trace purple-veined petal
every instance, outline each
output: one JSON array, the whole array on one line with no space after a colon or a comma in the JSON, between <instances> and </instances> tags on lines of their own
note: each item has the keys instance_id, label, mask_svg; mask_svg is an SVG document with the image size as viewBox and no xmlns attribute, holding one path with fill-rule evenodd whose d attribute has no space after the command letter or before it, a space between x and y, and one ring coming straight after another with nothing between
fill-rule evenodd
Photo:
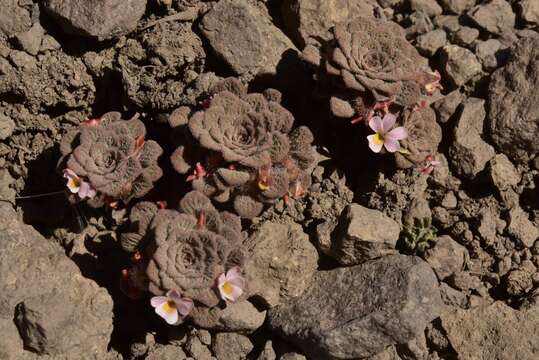
<instances>
[{"instance_id":1,"label":"purple-veined petal","mask_svg":"<svg viewBox=\"0 0 539 360\"><path fill-rule=\"evenodd\" d=\"M182 317L186 317L192 310L194 306L194 304L192 300L188 298L182 298L178 301L176 301L177 310Z\"/></svg>"},{"instance_id":2,"label":"purple-veined petal","mask_svg":"<svg viewBox=\"0 0 539 360\"><path fill-rule=\"evenodd\" d=\"M368 137L367 135L368 143L369 147L373 152L378 153L380 152L383 146L383 143L375 143L374 139L376 135L369 135Z\"/></svg>"},{"instance_id":3,"label":"purple-veined petal","mask_svg":"<svg viewBox=\"0 0 539 360\"><path fill-rule=\"evenodd\" d=\"M168 299L166 296L155 296L151 298L150 302L152 307L154 307L154 308L159 306L165 302L169 300Z\"/></svg>"},{"instance_id":4,"label":"purple-veined petal","mask_svg":"<svg viewBox=\"0 0 539 360\"><path fill-rule=\"evenodd\" d=\"M174 301L181 300L181 295L177 290L173 289L174 290L169 290L166 294L167 297Z\"/></svg>"},{"instance_id":5,"label":"purple-veined petal","mask_svg":"<svg viewBox=\"0 0 539 360\"><path fill-rule=\"evenodd\" d=\"M406 128L401 126L393 129L385 135L385 139L390 140L402 140L408 137L408 133L406 129Z\"/></svg>"},{"instance_id":6,"label":"purple-veined petal","mask_svg":"<svg viewBox=\"0 0 539 360\"><path fill-rule=\"evenodd\" d=\"M78 195L81 199L83 199L90 196L88 196L91 190L90 191L90 187L89 183L82 181L79 188Z\"/></svg>"},{"instance_id":7,"label":"purple-veined petal","mask_svg":"<svg viewBox=\"0 0 539 360\"><path fill-rule=\"evenodd\" d=\"M63 170L63 177L66 178L78 178L78 176L75 172L68 168L67 168Z\"/></svg>"},{"instance_id":8,"label":"purple-veined petal","mask_svg":"<svg viewBox=\"0 0 539 360\"><path fill-rule=\"evenodd\" d=\"M388 113L383 117L382 124L383 130L383 133L387 133L388 132L392 129L395 124L396 120L396 116L394 114Z\"/></svg>"},{"instance_id":9,"label":"purple-veined petal","mask_svg":"<svg viewBox=\"0 0 539 360\"><path fill-rule=\"evenodd\" d=\"M374 131L378 133L383 133L383 123L382 119L378 116L375 116L371 118L369 122L369 127Z\"/></svg>"},{"instance_id":10,"label":"purple-veined petal","mask_svg":"<svg viewBox=\"0 0 539 360\"><path fill-rule=\"evenodd\" d=\"M400 150L400 146L399 141L394 139L388 138L386 138L384 144L385 147L388 152L392 153L396 152Z\"/></svg>"},{"instance_id":11,"label":"purple-veined petal","mask_svg":"<svg viewBox=\"0 0 539 360\"><path fill-rule=\"evenodd\" d=\"M238 267L234 267L227 271L227 272L225 277L228 282L234 285L243 289L245 284L245 279L242 274L241 269Z\"/></svg>"},{"instance_id":12,"label":"purple-veined petal","mask_svg":"<svg viewBox=\"0 0 539 360\"><path fill-rule=\"evenodd\" d=\"M169 304L169 300L168 300L163 303L155 308L155 312L165 320L168 324L173 325L177 324L179 319L178 311L177 311L176 307L171 307Z\"/></svg>"}]
</instances>

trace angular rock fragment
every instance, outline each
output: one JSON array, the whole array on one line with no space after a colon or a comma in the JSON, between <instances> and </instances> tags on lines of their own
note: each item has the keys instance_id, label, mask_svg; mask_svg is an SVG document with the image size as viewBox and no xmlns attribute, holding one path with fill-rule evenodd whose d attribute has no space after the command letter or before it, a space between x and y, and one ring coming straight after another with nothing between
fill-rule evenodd
<instances>
[{"instance_id":1,"label":"angular rock fragment","mask_svg":"<svg viewBox=\"0 0 539 360\"><path fill-rule=\"evenodd\" d=\"M308 237L299 225L290 223L285 225L276 223L265 222L244 244L249 254L249 259L245 266L245 271L248 276L250 295L261 299L267 306L272 307L288 299L299 296L309 285L313 274L317 268L318 255L316 250L309 241Z\"/></svg>"},{"instance_id":2,"label":"angular rock fragment","mask_svg":"<svg viewBox=\"0 0 539 360\"><path fill-rule=\"evenodd\" d=\"M243 360L247 359L247 354L249 354L254 347L250 340L244 335L232 333L217 333L212 344L212 349L217 359Z\"/></svg>"},{"instance_id":3,"label":"angular rock fragment","mask_svg":"<svg viewBox=\"0 0 539 360\"><path fill-rule=\"evenodd\" d=\"M467 249L453 240L450 236L445 235L437 238L433 247L427 250L424 257L434 270L440 280L444 279L452 274L463 270L468 254Z\"/></svg>"},{"instance_id":4,"label":"angular rock fragment","mask_svg":"<svg viewBox=\"0 0 539 360\"><path fill-rule=\"evenodd\" d=\"M460 15L463 12L469 9L476 4L476 0L438 0L443 9L449 13Z\"/></svg>"},{"instance_id":5,"label":"angular rock fragment","mask_svg":"<svg viewBox=\"0 0 539 360\"><path fill-rule=\"evenodd\" d=\"M539 24L539 3L535 0L522 0L517 4L519 5L520 15L523 20L529 23L535 24Z\"/></svg>"},{"instance_id":6,"label":"angular rock fragment","mask_svg":"<svg viewBox=\"0 0 539 360\"><path fill-rule=\"evenodd\" d=\"M495 156L495 152L492 146L485 142L481 137L483 129L483 124L486 114L484 107L485 100L475 98L470 98L462 106L461 113L454 130L454 141L449 150L451 161L458 174L469 177L473 177L485 168L486 163Z\"/></svg>"},{"instance_id":7,"label":"angular rock fragment","mask_svg":"<svg viewBox=\"0 0 539 360\"><path fill-rule=\"evenodd\" d=\"M290 33L298 45L303 48L309 41L329 40L331 37L330 29L336 24L348 21L358 16L372 17L375 9L377 5L375 0L284 0L281 9L286 30Z\"/></svg>"},{"instance_id":8,"label":"angular rock fragment","mask_svg":"<svg viewBox=\"0 0 539 360\"><path fill-rule=\"evenodd\" d=\"M512 10L510 3L505 0L491 0L476 6L470 10L467 14L478 26L491 33L501 35L512 30L515 24L515 15Z\"/></svg>"},{"instance_id":9,"label":"angular rock fragment","mask_svg":"<svg viewBox=\"0 0 539 360\"><path fill-rule=\"evenodd\" d=\"M217 3L203 18L199 28L217 55L227 63L236 74L249 77L264 74L273 74L277 73L277 67L288 51L297 52L296 48L288 37L279 29L271 23L270 19L257 8L246 0L222 0Z\"/></svg>"},{"instance_id":10,"label":"angular rock fragment","mask_svg":"<svg viewBox=\"0 0 539 360\"><path fill-rule=\"evenodd\" d=\"M421 35L417 37L416 41L416 45L418 49L422 54L430 56L434 55L438 49L442 47L446 44L447 40L446 32L441 29L437 29Z\"/></svg>"},{"instance_id":11,"label":"angular rock fragment","mask_svg":"<svg viewBox=\"0 0 539 360\"><path fill-rule=\"evenodd\" d=\"M518 206L516 206L509 211L509 218L507 230L509 234L516 238L519 243L523 246L528 248L532 247L535 242L539 236L539 228L532 223L529 219L529 215L525 212Z\"/></svg>"},{"instance_id":12,"label":"angular rock fragment","mask_svg":"<svg viewBox=\"0 0 539 360\"><path fill-rule=\"evenodd\" d=\"M539 343L534 340L539 338L539 328L537 324L539 320L539 308L535 307L529 310L521 311L516 310L498 301L490 305L464 310L456 308L443 312L441 316L441 326L446 333L451 345L462 359L494 359L505 360L522 359L531 360L536 359L539 352Z\"/></svg>"},{"instance_id":13,"label":"angular rock fragment","mask_svg":"<svg viewBox=\"0 0 539 360\"><path fill-rule=\"evenodd\" d=\"M310 359L326 359L330 358L345 359L371 356L378 353L391 344L405 343L417 337L427 324L440 314L441 299L436 277L429 265L417 257L398 255L391 255L356 266L318 272L314 276L311 286L299 297L269 311L269 324L271 328L302 349Z\"/></svg>"},{"instance_id":14,"label":"angular rock fragment","mask_svg":"<svg viewBox=\"0 0 539 360\"><path fill-rule=\"evenodd\" d=\"M25 359L29 350L41 355L47 354L55 358L79 359L81 354L92 354L99 358L107 358L107 349L112 331L112 300L105 289L99 287L94 282L83 277L75 264L65 256L64 251L56 244L47 240L31 227L18 220L16 214L7 203L1 202L0 207L0 216L3 220L0 226L0 328L3 334L0 338L0 357L10 359Z\"/></svg>"},{"instance_id":15,"label":"angular rock fragment","mask_svg":"<svg viewBox=\"0 0 539 360\"><path fill-rule=\"evenodd\" d=\"M499 191L503 191L509 188L517 185L520 181L520 175L514 166L505 154L498 154L490 160L489 165L489 173L493 183L498 189Z\"/></svg>"},{"instance_id":16,"label":"angular rock fragment","mask_svg":"<svg viewBox=\"0 0 539 360\"><path fill-rule=\"evenodd\" d=\"M482 68L476 56L470 50L454 45L447 45L442 48L441 53L441 58L445 75L446 75L454 87L458 87L464 84L477 75L480 74Z\"/></svg>"},{"instance_id":17,"label":"angular rock fragment","mask_svg":"<svg viewBox=\"0 0 539 360\"><path fill-rule=\"evenodd\" d=\"M378 210L369 209L357 204L351 204L346 207L341 214L336 227L331 233L326 233L327 239L322 240L322 250L344 265L354 265L395 252L395 246L399 237L400 229L399 224Z\"/></svg>"},{"instance_id":18,"label":"angular rock fragment","mask_svg":"<svg viewBox=\"0 0 539 360\"><path fill-rule=\"evenodd\" d=\"M512 160L521 163L526 162L534 157L539 151L539 142L536 137L539 132L539 78L539 35L521 38L511 53L511 58L506 66L495 71L492 75L489 87L488 104L489 108L487 125L490 131L490 135L496 147Z\"/></svg>"},{"instance_id":19,"label":"angular rock fragment","mask_svg":"<svg viewBox=\"0 0 539 360\"><path fill-rule=\"evenodd\" d=\"M197 327L217 331L230 331L244 333L251 333L260 327L264 322L266 315L266 311L258 311L249 301L242 301L234 303L229 303L224 309L214 308L202 308L197 306L190 315L192 321Z\"/></svg>"},{"instance_id":20,"label":"angular rock fragment","mask_svg":"<svg viewBox=\"0 0 539 360\"><path fill-rule=\"evenodd\" d=\"M136 27L139 20L145 12L147 0L46 0L44 3L45 10L52 16L57 19L62 28L68 33L94 38L100 41L117 37L128 33Z\"/></svg>"}]
</instances>

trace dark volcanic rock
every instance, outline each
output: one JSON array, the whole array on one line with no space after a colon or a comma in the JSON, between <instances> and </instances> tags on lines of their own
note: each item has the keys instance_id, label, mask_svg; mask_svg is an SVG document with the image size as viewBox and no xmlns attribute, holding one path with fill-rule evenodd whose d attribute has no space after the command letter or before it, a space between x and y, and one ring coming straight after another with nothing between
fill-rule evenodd
<instances>
[{"instance_id":1,"label":"dark volcanic rock","mask_svg":"<svg viewBox=\"0 0 539 360\"><path fill-rule=\"evenodd\" d=\"M429 265L417 257L398 255L391 255L356 266L320 272L316 273L311 286L299 297L269 311L269 325L288 340L296 344L312 359L326 359L331 358L344 359L371 356L384 350L388 345L408 342L422 332L427 324L439 315L441 303L440 294L436 277Z\"/></svg>"},{"instance_id":2,"label":"dark volcanic rock","mask_svg":"<svg viewBox=\"0 0 539 360\"><path fill-rule=\"evenodd\" d=\"M64 31L71 34L87 36L101 40L109 39L123 35L133 30L136 26L138 21L145 12L147 0L45 0L44 7L53 17L57 18Z\"/></svg>"},{"instance_id":3,"label":"dark volcanic rock","mask_svg":"<svg viewBox=\"0 0 539 360\"><path fill-rule=\"evenodd\" d=\"M512 58L506 66L495 71L492 76L489 88L489 99L488 125L492 139L497 148L513 160L519 162L526 162L539 152L539 91L536 91L539 87L539 35L520 39L512 53Z\"/></svg>"}]
</instances>

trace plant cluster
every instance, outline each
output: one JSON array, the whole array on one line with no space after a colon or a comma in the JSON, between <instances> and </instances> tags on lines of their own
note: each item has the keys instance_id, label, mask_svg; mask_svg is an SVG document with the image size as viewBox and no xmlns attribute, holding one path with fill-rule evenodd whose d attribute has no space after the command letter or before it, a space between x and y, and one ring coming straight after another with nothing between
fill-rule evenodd
<instances>
[{"instance_id":1,"label":"plant cluster","mask_svg":"<svg viewBox=\"0 0 539 360\"><path fill-rule=\"evenodd\" d=\"M76 128L67 133L61 140L60 149L62 156L58 164L58 169L67 180L67 185L70 192L69 198L73 203L84 199L91 207L100 207L106 204L113 206L119 201L126 203L135 198L139 198L145 195L152 189L153 185L162 175L162 171L156 161L162 153L161 147L154 140L145 140L146 130L144 124L136 116L128 120L122 120L120 112L110 112L105 114L100 118L87 120L83 122Z\"/></svg>"},{"instance_id":2,"label":"plant cluster","mask_svg":"<svg viewBox=\"0 0 539 360\"><path fill-rule=\"evenodd\" d=\"M237 214L245 218L251 218L260 214L266 204L272 203L280 198L302 196L310 185L310 174L316 158L312 145L313 136L310 130L303 126L292 129L294 118L292 114L280 105L281 93L270 88L262 93L247 93L247 88L236 79L229 78L216 85L212 91L212 97L204 103L204 108L194 111L187 107L181 107L172 113L169 122L176 132L176 139L180 139L180 144L170 159L174 167L181 174L190 174L186 179L192 182L193 189L200 191L217 202L231 202Z\"/></svg>"},{"instance_id":3,"label":"plant cluster","mask_svg":"<svg viewBox=\"0 0 539 360\"><path fill-rule=\"evenodd\" d=\"M222 300L235 301L244 292L245 284L241 270L245 257L242 241L240 218L235 214L217 211L205 195L197 191L191 191L181 199L178 210L164 209L151 202L140 202L131 209L129 227L121 236L121 246L128 252L135 254L136 264L130 269L125 271L125 288L128 294L140 294L146 290L157 297L154 303L157 312L160 305L177 309L182 308L188 313L189 301L195 306L213 307ZM170 298L165 301L164 297Z\"/></svg>"},{"instance_id":4,"label":"plant cluster","mask_svg":"<svg viewBox=\"0 0 539 360\"><path fill-rule=\"evenodd\" d=\"M380 151L384 142L378 131L381 127L370 121L378 113L388 114L391 108L399 112L406 132L400 130L400 137L392 139L390 148L385 147L386 151L403 153L414 152L411 156L405 156L408 161L398 161L400 167L410 167L412 163L416 164L435 151L440 141L440 128L430 116L414 116L406 111L416 110L426 107L426 98L434 93L440 86L440 75L436 72L431 72L426 61L406 39L403 30L398 24L388 21L372 18L359 17L350 22L336 25L333 29L333 39L317 47L309 44L302 52L302 58L317 69L318 92L324 97L328 97L331 111L335 117L352 119L352 123L364 120L376 133L377 143L369 142L374 152ZM401 143L403 151L394 141L409 138L406 142ZM427 147L431 152L425 153ZM427 123L420 124L421 120Z\"/></svg>"},{"instance_id":5,"label":"plant cluster","mask_svg":"<svg viewBox=\"0 0 539 360\"><path fill-rule=\"evenodd\" d=\"M407 250L418 255L424 253L428 245L436 240L437 236L437 229L433 226L430 218L424 218L422 219L414 219L414 222L405 226L401 235L404 244Z\"/></svg>"}]
</instances>

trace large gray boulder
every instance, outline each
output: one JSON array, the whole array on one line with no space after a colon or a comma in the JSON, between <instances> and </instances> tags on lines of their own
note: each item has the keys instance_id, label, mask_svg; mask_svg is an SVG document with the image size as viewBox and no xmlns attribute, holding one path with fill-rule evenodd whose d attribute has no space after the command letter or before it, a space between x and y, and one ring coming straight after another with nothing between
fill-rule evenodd
<instances>
[{"instance_id":1,"label":"large gray boulder","mask_svg":"<svg viewBox=\"0 0 539 360\"><path fill-rule=\"evenodd\" d=\"M520 40L512 51L511 59L506 66L495 71L492 75L489 88L488 103L489 107L488 118L488 126L491 137L496 147L514 161L522 163L532 159L539 151L539 91L536 91L539 87L539 35L524 38Z\"/></svg>"},{"instance_id":2,"label":"large gray boulder","mask_svg":"<svg viewBox=\"0 0 539 360\"><path fill-rule=\"evenodd\" d=\"M340 359L361 358L374 355L382 351L389 345L406 343L417 337L425 328L427 324L440 314L441 300L437 279L429 265L418 257L399 255L391 255L356 266L317 272L314 277L311 286L299 297L268 311L269 326L288 340L300 347L310 359L324 359L333 358Z\"/></svg>"},{"instance_id":3,"label":"large gray boulder","mask_svg":"<svg viewBox=\"0 0 539 360\"><path fill-rule=\"evenodd\" d=\"M82 359L109 359L113 355L106 353L112 330L112 300L105 289L101 288L92 281L83 277L77 267L57 244L47 240L30 226L22 223L10 205L0 202L0 291L0 359L20 359L33 358L34 353L41 355L49 355L53 358Z\"/></svg>"},{"instance_id":4,"label":"large gray boulder","mask_svg":"<svg viewBox=\"0 0 539 360\"><path fill-rule=\"evenodd\" d=\"M145 12L147 0L46 0L44 3L44 8L52 17L56 18L64 31L71 34L84 36L94 38L100 41L120 36L128 33L135 29L139 20Z\"/></svg>"}]
</instances>

